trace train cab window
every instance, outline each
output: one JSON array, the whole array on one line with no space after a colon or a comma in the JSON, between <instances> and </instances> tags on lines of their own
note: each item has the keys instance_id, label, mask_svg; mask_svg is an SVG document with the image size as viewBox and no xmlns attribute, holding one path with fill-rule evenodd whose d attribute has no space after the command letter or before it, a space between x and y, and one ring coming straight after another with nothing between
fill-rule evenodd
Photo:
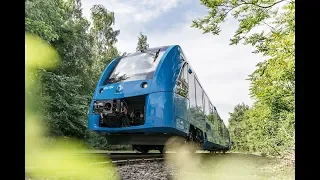
<instances>
[{"instance_id":1,"label":"train cab window","mask_svg":"<svg viewBox=\"0 0 320 180\"><path fill-rule=\"evenodd\" d=\"M160 50L158 56L156 56L157 50L159 49L149 49L149 51L145 52L137 52L124 57L120 60L109 77L105 80L103 85L115 83L120 82L138 80L152 79L155 71L158 65L160 60L164 54L166 50L166 48L160 48Z\"/></svg>"},{"instance_id":2,"label":"train cab window","mask_svg":"<svg viewBox=\"0 0 320 180\"><path fill-rule=\"evenodd\" d=\"M177 94L181 95L183 97L188 98L189 89L188 80L188 66L189 65L185 64L182 69L178 80L177 83L176 90Z\"/></svg>"}]
</instances>

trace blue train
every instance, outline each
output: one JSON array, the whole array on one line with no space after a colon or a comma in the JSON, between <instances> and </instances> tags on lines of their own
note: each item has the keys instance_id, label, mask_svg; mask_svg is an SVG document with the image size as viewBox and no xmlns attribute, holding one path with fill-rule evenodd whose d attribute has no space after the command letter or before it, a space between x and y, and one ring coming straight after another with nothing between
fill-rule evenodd
<instances>
[{"instance_id":1,"label":"blue train","mask_svg":"<svg viewBox=\"0 0 320 180\"><path fill-rule=\"evenodd\" d=\"M227 151L231 148L230 136L229 132L212 103L203 89L195 73L192 69L179 45L172 45L153 48L144 51L140 51L130 54L124 55L115 59L107 66L97 84L90 106L88 124L88 129L106 136L109 144L131 144L134 149L146 154L149 150L158 150L163 153L164 151L164 146L171 136L179 137L201 149L211 151Z\"/></svg>"}]
</instances>

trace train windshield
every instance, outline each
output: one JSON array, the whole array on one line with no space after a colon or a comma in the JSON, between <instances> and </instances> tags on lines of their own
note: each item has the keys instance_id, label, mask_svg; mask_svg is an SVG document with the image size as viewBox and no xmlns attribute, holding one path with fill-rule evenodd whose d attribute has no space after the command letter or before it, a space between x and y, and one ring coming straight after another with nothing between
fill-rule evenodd
<instances>
[{"instance_id":1,"label":"train windshield","mask_svg":"<svg viewBox=\"0 0 320 180\"><path fill-rule=\"evenodd\" d=\"M150 49L149 51L145 52L138 52L134 53L122 58L117 65L109 77L104 83L103 85L127 81L141 80L152 79L155 71L158 65L160 60L165 52L167 48L161 48L157 56L156 55L159 48L157 49Z\"/></svg>"}]
</instances>

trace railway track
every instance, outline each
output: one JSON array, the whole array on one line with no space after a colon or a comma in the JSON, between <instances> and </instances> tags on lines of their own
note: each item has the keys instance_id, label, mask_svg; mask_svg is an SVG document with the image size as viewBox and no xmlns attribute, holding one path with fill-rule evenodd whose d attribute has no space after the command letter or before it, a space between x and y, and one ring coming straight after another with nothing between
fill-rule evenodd
<instances>
[{"instance_id":1,"label":"railway track","mask_svg":"<svg viewBox=\"0 0 320 180\"><path fill-rule=\"evenodd\" d=\"M88 163L94 165L99 165L108 164L112 163L118 166L132 164L146 162L157 161L161 161L165 160L163 154L159 153L150 153L146 154L136 153L108 153L96 152L90 153L91 152L87 153L67 154L43 154L38 156L55 156L59 157L64 156L93 156L91 157L98 156L105 156L107 157L106 161L96 162ZM36 167L25 167L25 173L30 172L38 168Z\"/></svg>"},{"instance_id":2,"label":"railway track","mask_svg":"<svg viewBox=\"0 0 320 180\"><path fill-rule=\"evenodd\" d=\"M90 164L99 166L100 165L113 163L117 166L127 165L145 162L158 161L163 161L164 159L164 154L158 153L152 153L144 154L136 152L130 152L132 153L124 152L111 153L109 152L83 152L85 153L67 154L42 154L38 156L55 156L59 157L64 156L89 156L93 157L92 160L96 156L102 157L104 156L106 157L105 161L92 162L88 164ZM25 167L25 172L29 172L34 170L38 168L36 167ZM205 157L206 156L210 156L213 154L209 153L195 153L197 154ZM168 152L165 154L171 154L171 153L175 154L175 152Z\"/></svg>"},{"instance_id":3,"label":"railway track","mask_svg":"<svg viewBox=\"0 0 320 180\"><path fill-rule=\"evenodd\" d=\"M137 163L155 161L163 161L164 159L163 154L158 153L150 154L141 154L138 153L134 154L124 154L126 155L120 154L112 154L108 157L113 161L111 162L119 166L120 165L124 165Z\"/></svg>"},{"instance_id":4,"label":"railway track","mask_svg":"<svg viewBox=\"0 0 320 180\"><path fill-rule=\"evenodd\" d=\"M143 162L158 161L163 161L164 159L163 154L157 153L142 154L140 153L92 153L95 155L99 154L100 156L101 154L105 155L111 159L111 161L101 162L91 163L94 164L113 163L119 166L119 165L123 165L137 163Z\"/></svg>"}]
</instances>

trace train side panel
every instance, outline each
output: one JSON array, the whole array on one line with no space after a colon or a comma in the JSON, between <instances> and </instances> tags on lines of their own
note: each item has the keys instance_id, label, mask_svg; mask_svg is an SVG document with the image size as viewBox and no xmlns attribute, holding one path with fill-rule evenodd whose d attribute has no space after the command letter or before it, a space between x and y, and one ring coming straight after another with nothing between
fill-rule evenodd
<instances>
[{"instance_id":1,"label":"train side panel","mask_svg":"<svg viewBox=\"0 0 320 180\"><path fill-rule=\"evenodd\" d=\"M173 92L174 87L181 67L180 58L180 54L178 50L178 46L170 46L167 50L163 57L160 61L156 71L155 72L154 77L152 81L152 86L150 89L150 93L154 92L158 92L167 91Z\"/></svg>"},{"instance_id":2,"label":"train side panel","mask_svg":"<svg viewBox=\"0 0 320 180\"><path fill-rule=\"evenodd\" d=\"M187 118L190 124L191 125L201 130L203 134L204 143L203 144L203 149L208 150L221 149L225 149L230 147L230 143L229 136L227 129L223 122L219 116L215 108L206 94L190 64L188 63L182 50L180 52L182 57L185 59L186 63L182 68L177 83L179 83L179 80L184 79L187 83L188 90L187 91L188 96L181 97L178 95L183 95L183 93L177 93L179 98L175 97L175 108L180 110L175 112L185 113L189 114ZM186 106L183 100L188 102L187 110L182 110ZM181 76L184 71L185 73L185 77Z\"/></svg>"},{"instance_id":3,"label":"train side panel","mask_svg":"<svg viewBox=\"0 0 320 180\"><path fill-rule=\"evenodd\" d=\"M162 59L156 72L155 73L155 77L153 80L153 85L150 91L153 92L158 92L167 91L172 92L173 96L172 101L173 102L172 109L170 109L166 107L168 111L172 110L172 118L168 121L171 121L171 127L183 132L183 136L186 136L189 130L188 108L189 104L188 100L182 97L175 93L174 94L174 89L182 66L185 61L181 55L181 48L178 46L173 46L166 52L168 52L165 59Z\"/></svg>"}]
</instances>

